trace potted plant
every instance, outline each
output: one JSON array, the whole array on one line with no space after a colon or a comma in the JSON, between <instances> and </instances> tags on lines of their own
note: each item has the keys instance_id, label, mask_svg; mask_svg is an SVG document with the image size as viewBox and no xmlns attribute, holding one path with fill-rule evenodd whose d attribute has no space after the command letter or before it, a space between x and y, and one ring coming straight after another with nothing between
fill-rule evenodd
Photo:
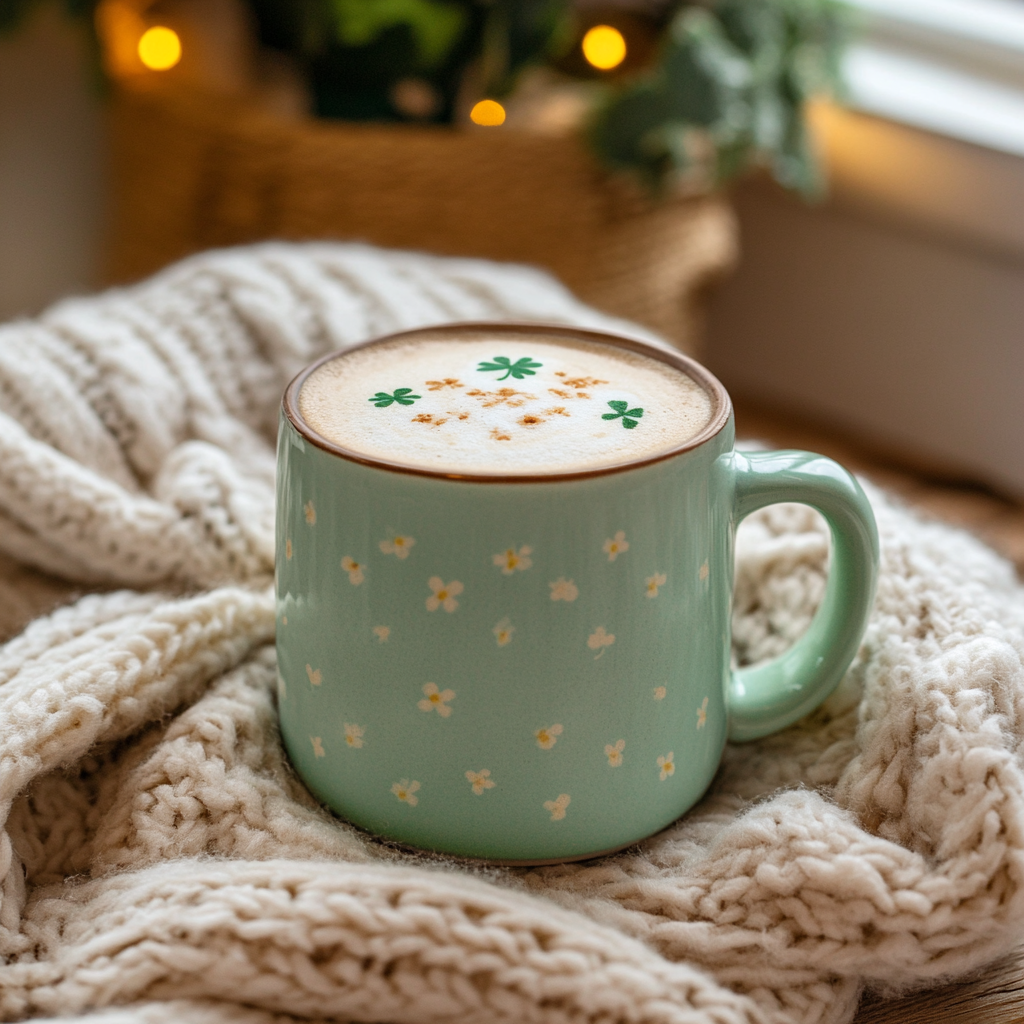
<instances>
[{"instance_id":1,"label":"potted plant","mask_svg":"<svg viewBox=\"0 0 1024 1024\"><path fill-rule=\"evenodd\" d=\"M692 350L696 345L700 293L735 257L735 226L721 187L752 167L764 167L784 185L812 195L820 184L804 112L811 95L835 86L844 30L843 9L833 0L676 0L598 7L555 0L243 0L259 46L285 56L310 96L310 113L286 117L262 102L257 87L230 95L197 86L187 32L179 65L121 77L114 90L113 159L115 194L110 269L115 280L138 276L198 248L266 238L354 238L392 246L529 262L550 268L583 298L608 311L641 321ZM105 51L134 54L135 37L175 18L174 0L102 0L95 13ZM541 96L574 98L575 115L555 134L516 112L532 107L520 101L537 83L537 67L545 69ZM620 40L617 60L587 55L586 40L597 30ZM91 14L96 0L68 0L78 10ZM474 116L480 104L500 116Z\"/></svg>"},{"instance_id":2,"label":"potted plant","mask_svg":"<svg viewBox=\"0 0 1024 1024\"><path fill-rule=\"evenodd\" d=\"M821 185L807 131L804 108L813 95L836 91L848 19L837 0L682 0L653 4L621 3L611 8L575 8L569 0L328 0L298 4L285 0L246 0L255 17L261 43L292 55L310 86L317 115L351 120L455 122L477 99L508 97L524 69L547 62L567 77L587 79L614 74L607 88L596 92L589 134L594 151L610 168L634 171L653 186L663 187L674 177L700 175L706 185L722 185L754 166L766 166L782 185L813 195ZM580 61L581 42L603 30L610 38L596 57ZM628 60L637 49L650 59Z\"/></svg>"}]
</instances>

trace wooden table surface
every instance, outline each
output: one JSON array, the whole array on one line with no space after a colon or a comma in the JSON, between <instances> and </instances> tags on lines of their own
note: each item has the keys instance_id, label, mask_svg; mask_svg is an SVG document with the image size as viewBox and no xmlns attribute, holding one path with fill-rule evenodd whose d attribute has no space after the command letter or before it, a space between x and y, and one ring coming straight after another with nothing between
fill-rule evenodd
<instances>
[{"instance_id":1,"label":"wooden table surface","mask_svg":"<svg viewBox=\"0 0 1024 1024\"><path fill-rule=\"evenodd\" d=\"M736 402L738 437L762 440L776 447L805 449L825 454L895 492L909 504L936 517L968 529L1015 563L1019 575L1024 579L1024 506L976 485L955 482L919 472L890 457L883 457L822 428ZM1024 1024L1024 949L965 979L895 998L864 997L853 1024Z\"/></svg>"}]
</instances>

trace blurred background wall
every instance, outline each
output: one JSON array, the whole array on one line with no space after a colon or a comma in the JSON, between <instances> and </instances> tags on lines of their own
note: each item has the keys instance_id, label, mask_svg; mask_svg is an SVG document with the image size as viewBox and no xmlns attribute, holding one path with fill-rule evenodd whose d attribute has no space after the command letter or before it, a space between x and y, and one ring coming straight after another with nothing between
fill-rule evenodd
<instances>
[{"instance_id":1,"label":"blurred background wall","mask_svg":"<svg viewBox=\"0 0 1024 1024\"><path fill-rule=\"evenodd\" d=\"M1024 495L1024 157L866 116L829 109L819 118L833 180L829 202L812 208L761 182L744 184L735 195L741 230L741 265L713 296L704 358L733 392L767 411L798 416L862 440L878 453L950 477L986 481L1010 493Z\"/></svg>"},{"instance_id":2,"label":"blurred background wall","mask_svg":"<svg viewBox=\"0 0 1024 1024\"><path fill-rule=\"evenodd\" d=\"M106 194L104 159L104 115L100 89L81 27L67 20L54 4L38 8L17 34L0 37L0 321L36 311L60 296L93 288L99 280Z\"/></svg>"}]
</instances>

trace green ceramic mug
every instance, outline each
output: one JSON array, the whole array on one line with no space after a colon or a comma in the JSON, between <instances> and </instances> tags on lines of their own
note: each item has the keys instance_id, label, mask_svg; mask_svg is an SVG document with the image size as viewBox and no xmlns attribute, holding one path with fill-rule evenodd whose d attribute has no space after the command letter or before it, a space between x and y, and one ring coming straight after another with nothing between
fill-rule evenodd
<instances>
[{"instance_id":1,"label":"green ceramic mug","mask_svg":"<svg viewBox=\"0 0 1024 1024\"><path fill-rule=\"evenodd\" d=\"M375 835L412 847L501 862L540 863L586 858L621 848L667 827L700 798L716 772L725 742L753 739L786 727L816 707L835 687L855 655L872 603L878 558L877 532L870 506L855 479L833 460L803 452L736 453L730 399L713 375L685 356L613 336L562 327L488 324L486 330L612 344L664 361L694 378L712 396L712 420L700 434L671 452L605 469L531 477L452 475L359 456L320 437L301 419L297 396L308 375L336 352L295 377L284 396L278 450L277 553L277 638L281 730L291 761L313 793L340 816ZM832 533L831 571L823 602L808 631L787 653L767 665L736 671L729 669L734 532L741 518L767 504L792 501L808 504L824 514ZM450 325L450 332L480 330L481 325Z\"/></svg>"}]
</instances>

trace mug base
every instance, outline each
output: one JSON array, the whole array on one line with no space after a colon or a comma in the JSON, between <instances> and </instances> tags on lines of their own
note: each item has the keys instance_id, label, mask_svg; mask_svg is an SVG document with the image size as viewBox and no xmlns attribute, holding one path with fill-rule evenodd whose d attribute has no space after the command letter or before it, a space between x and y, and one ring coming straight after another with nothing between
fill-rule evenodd
<instances>
[{"instance_id":1,"label":"mug base","mask_svg":"<svg viewBox=\"0 0 1024 1024\"><path fill-rule=\"evenodd\" d=\"M595 852L560 857L541 859L505 859L457 857L459 861L474 865L506 867L531 867L555 865L590 860L614 854L644 841L649 836ZM419 851L426 853L430 851Z\"/></svg>"},{"instance_id":2,"label":"mug base","mask_svg":"<svg viewBox=\"0 0 1024 1024\"><path fill-rule=\"evenodd\" d=\"M649 834L615 846L591 852L550 858L530 859L513 859L474 857L414 846L376 835L347 822L374 840L385 843L394 849L446 862L454 862L471 866L512 867L537 867L579 862L609 856L650 839L664 831L672 825L665 826Z\"/></svg>"}]
</instances>

